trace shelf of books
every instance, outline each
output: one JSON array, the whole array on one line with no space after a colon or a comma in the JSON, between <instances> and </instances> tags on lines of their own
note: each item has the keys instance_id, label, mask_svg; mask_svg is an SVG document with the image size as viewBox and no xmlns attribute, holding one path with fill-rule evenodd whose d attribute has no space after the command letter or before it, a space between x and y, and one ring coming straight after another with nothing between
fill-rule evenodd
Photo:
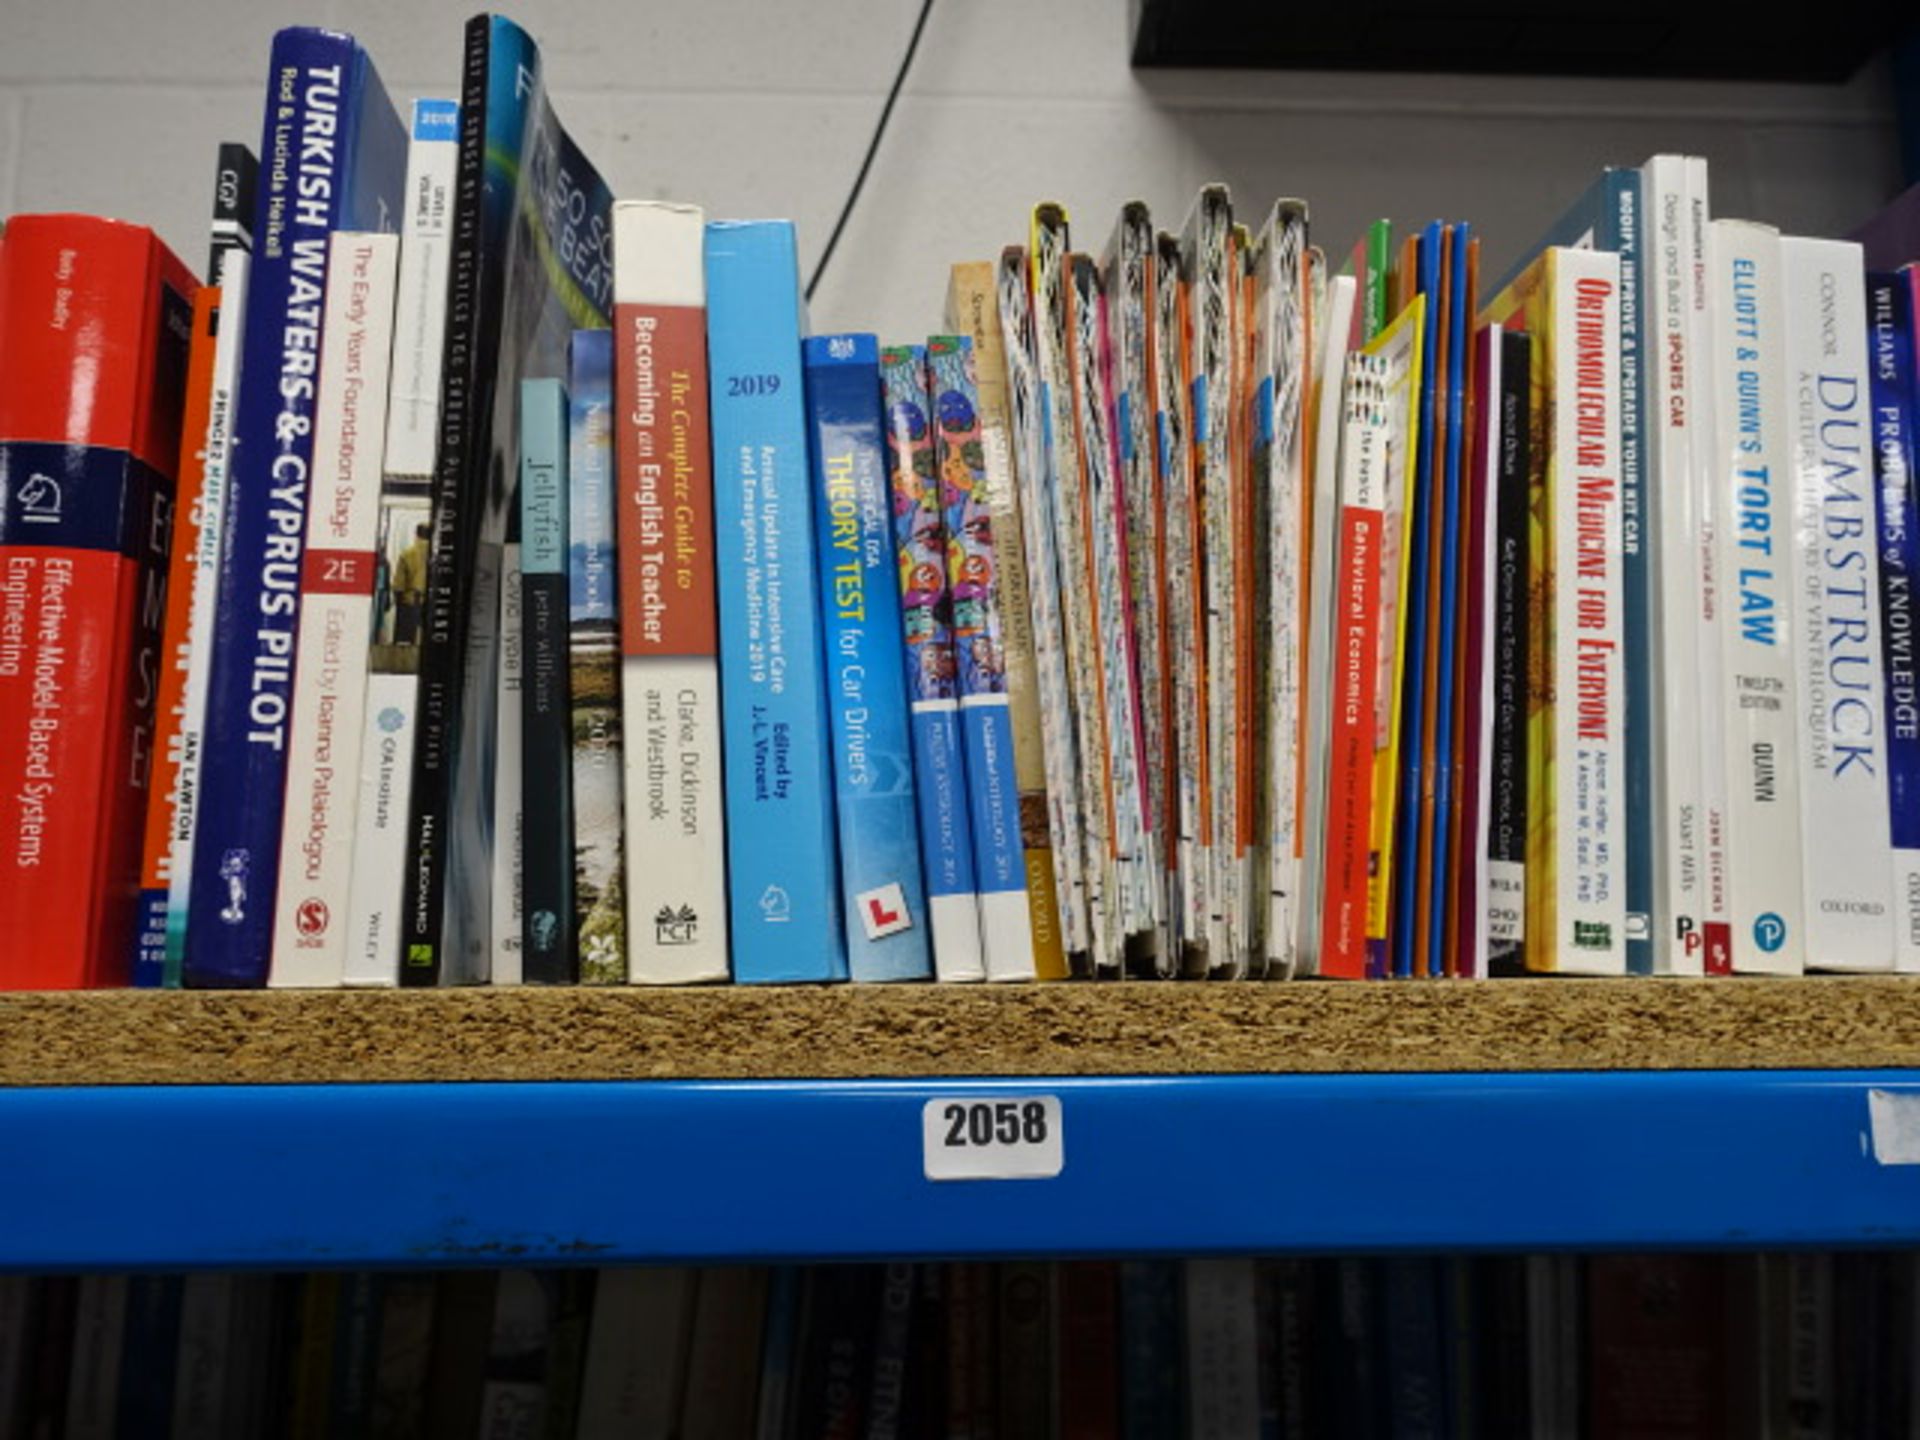
<instances>
[{"instance_id":1,"label":"shelf of books","mask_svg":"<svg viewBox=\"0 0 1920 1440\"><path fill-rule=\"evenodd\" d=\"M0 1193L0 1269L597 1263L642 1260L1900 1245L1920 1240L1920 995L1898 980L1743 983L1568 984L1238 987L881 988L498 993L16 996L1 1004L0 1141L15 1180Z\"/></svg>"},{"instance_id":2,"label":"shelf of books","mask_svg":"<svg viewBox=\"0 0 1920 1440\"><path fill-rule=\"evenodd\" d=\"M352 36L296 27L274 37L262 149L221 148L207 283L142 226L75 215L12 216L0 244L0 1146L0 1267L163 1267L1889 1243L1920 1242L1920 744L1914 640L1916 315L1912 198L1859 240L1800 238L1713 213L1706 161L1672 153L1611 170L1496 283L1467 222L1316 235L1306 202L1202 189L1182 215L1016 210L999 255L955 256L919 335L809 334L793 224L709 218L696 203L617 199L559 121L532 37L486 14L467 24L459 94L396 107Z\"/></svg>"}]
</instances>

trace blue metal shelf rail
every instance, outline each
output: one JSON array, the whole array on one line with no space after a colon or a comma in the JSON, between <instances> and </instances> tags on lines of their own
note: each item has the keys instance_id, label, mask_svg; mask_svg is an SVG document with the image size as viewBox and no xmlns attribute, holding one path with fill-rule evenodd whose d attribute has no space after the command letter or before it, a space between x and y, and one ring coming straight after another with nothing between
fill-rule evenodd
<instances>
[{"instance_id":1,"label":"blue metal shelf rail","mask_svg":"<svg viewBox=\"0 0 1920 1440\"><path fill-rule=\"evenodd\" d=\"M1875 1133L1868 1092L1910 1126L1920 1114L1920 1070L1199 1077L1048 1080L109 1087L0 1090L0 1268L44 1270L535 1264L962 1256L1920 1245L1920 1164L1891 1163L1899 1136ZM929 1097L994 1097L1058 1095L1065 1165L1056 1179L933 1182L923 1175L921 1109Z\"/></svg>"}]
</instances>

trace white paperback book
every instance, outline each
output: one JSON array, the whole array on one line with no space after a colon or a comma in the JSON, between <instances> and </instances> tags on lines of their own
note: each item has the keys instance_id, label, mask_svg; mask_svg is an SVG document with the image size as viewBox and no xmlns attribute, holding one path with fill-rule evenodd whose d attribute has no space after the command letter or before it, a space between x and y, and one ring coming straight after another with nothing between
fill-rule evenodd
<instances>
[{"instance_id":1,"label":"white paperback book","mask_svg":"<svg viewBox=\"0 0 1920 1440\"><path fill-rule=\"evenodd\" d=\"M1894 920L1873 459L1873 428L1868 380L1863 256L1858 243L1788 237L1783 241L1788 404L1792 418L1800 742L1806 921L1806 962L1810 967L1873 971L1894 968Z\"/></svg>"},{"instance_id":2,"label":"white paperback book","mask_svg":"<svg viewBox=\"0 0 1920 1440\"><path fill-rule=\"evenodd\" d=\"M1702 967L1706 972L1723 973L1731 969L1726 740L1720 706L1724 672L1719 527L1725 523L1725 499L1720 492L1713 387L1701 361L1712 351L1712 326L1706 281L1709 216L1706 161L1697 157L1685 158L1690 371L1686 381L1688 411L1699 425L1688 451L1695 509L1694 570L1697 605L1697 686L1690 697L1699 715L1701 895L1698 904L1704 935Z\"/></svg>"},{"instance_id":3,"label":"white paperback book","mask_svg":"<svg viewBox=\"0 0 1920 1440\"><path fill-rule=\"evenodd\" d=\"M399 242L397 235L337 232L330 238L301 587L302 601L296 645L284 817L269 982L274 987L333 987L342 984L348 937L360 752L376 565L375 553Z\"/></svg>"},{"instance_id":4,"label":"white paperback book","mask_svg":"<svg viewBox=\"0 0 1920 1440\"><path fill-rule=\"evenodd\" d=\"M706 361L705 216L697 206L622 201L614 207L614 419L622 670L622 748L625 784L628 980L637 984L725 980L729 976L725 825L720 756L721 731Z\"/></svg>"},{"instance_id":5,"label":"white paperback book","mask_svg":"<svg viewBox=\"0 0 1920 1440\"><path fill-rule=\"evenodd\" d=\"M458 104L448 99L419 99L414 104L400 257L377 545L382 584L377 590L360 754L359 789L344 983L350 986L394 986L398 980L399 936L418 691L417 672L431 508L430 487L437 451L441 369L451 237L452 189L458 154Z\"/></svg>"},{"instance_id":6,"label":"white paperback book","mask_svg":"<svg viewBox=\"0 0 1920 1440\"><path fill-rule=\"evenodd\" d=\"M1726 759L1730 942L1733 967L1740 972L1798 973L1803 969L1805 932L1800 893L1800 803L1794 698L1793 503L1786 414L1785 339L1779 234L1771 227L1737 220L1713 220L1709 236L1709 289L1714 335L1709 356L1718 483L1715 488L1721 605L1722 690L1718 705Z\"/></svg>"},{"instance_id":7,"label":"white paperback book","mask_svg":"<svg viewBox=\"0 0 1920 1440\"><path fill-rule=\"evenodd\" d=\"M1702 442L1689 379L1697 361L1692 344L1688 189L1684 157L1658 154L1644 165L1640 279L1649 399L1644 418L1646 529L1654 616L1649 628L1653 649L1649 667L1657 686L1653 731L1653 876L1665 933L1654 936L1655 973L1697 975L1704 972L1702 809L1699 760L1701 743L1698 686L1700 596L1694 545L1699 519L1692 482L1692 447Z\"/></svg>"}]
</instances>

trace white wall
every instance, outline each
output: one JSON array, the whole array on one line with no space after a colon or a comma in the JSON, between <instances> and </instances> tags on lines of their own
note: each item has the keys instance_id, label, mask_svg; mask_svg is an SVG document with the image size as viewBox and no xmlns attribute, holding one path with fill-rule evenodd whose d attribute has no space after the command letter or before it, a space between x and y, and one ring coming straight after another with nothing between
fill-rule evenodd
<instances>
[{"instance_id":1,"label":"white wall","mask_svg":"<svg viewBox=\"0 0 1920 1440\"><path fill-rule=\"evenodd\" d=\"M1859 223L1899 187L1891 88L1882 63L1840 87L1230 72L1131 72L1123 0L940 0L861 204L812 309L815 329L870 328L903 340L937 326L948 262L988 256L1023 236L1026 210L1039 197L1067 203L1083 246L1098 250L1120 200L1138 195L1172 228L1197 184L1225 179L1249 215L1283 192L1310 200L1316 239L1340 249L1377 213L1410 223L1442 215L1474 221L1486 238L1486 274L1497 274L1606 163L1636 163L1657 149L1686 149L1711 157L1716 213L1751 215L1798 231L1840 233ZM912 0L572 0L525 0L512 13L542 41L557 111L620 195L697 199L717 215L791 215L800 222L804 265L811 266L849 185L916 11ZM465 8L431 0L206 0L193 7L154 0L0 0L0 213L65 207L153 223L195 267L202 265L215 145L224 137L259 141L262 72L272 29L295 21L346 27L368 43L396 99L455 91Z\"/></svg>"}]
</instances>

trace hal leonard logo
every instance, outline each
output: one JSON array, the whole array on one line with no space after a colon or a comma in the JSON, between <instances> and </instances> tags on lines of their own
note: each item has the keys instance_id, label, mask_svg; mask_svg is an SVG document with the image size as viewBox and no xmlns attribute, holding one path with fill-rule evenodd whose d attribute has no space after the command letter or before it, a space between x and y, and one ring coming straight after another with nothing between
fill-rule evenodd
<instances>
[{"instance_id":1,"label":"hal leonard logo","mask_svg":"<svg viewBox=\"0 0 1920 1440\"><path fill-rule=\"evenodd\" d=\"M677 908L670 905L664 906L657 912L655 919L656 943L663 945L687 945L695 943L698 933L698 916L690 905L683 904Z\"/></svg>"}]
</instances>

